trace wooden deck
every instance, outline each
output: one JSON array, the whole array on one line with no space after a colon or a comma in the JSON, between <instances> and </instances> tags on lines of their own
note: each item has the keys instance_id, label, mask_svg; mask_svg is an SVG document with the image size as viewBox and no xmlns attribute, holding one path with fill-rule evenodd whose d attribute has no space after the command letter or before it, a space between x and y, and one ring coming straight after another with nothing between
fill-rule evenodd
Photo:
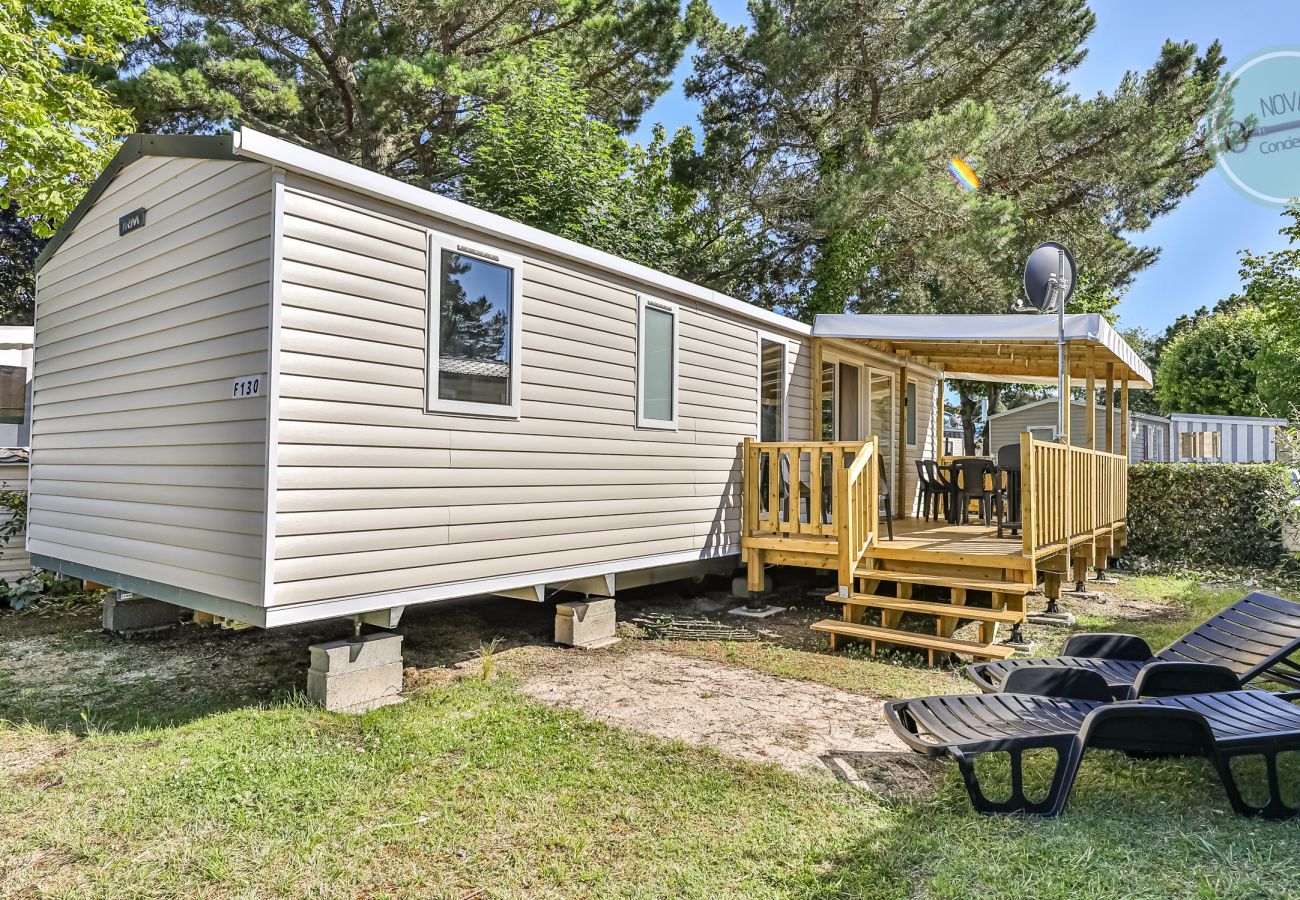
<instances>
[{"instance_id":1,"label":"wooden deck","mask_svg":"<svg viewBox=\"0 0 1300 900\"><path fill-rule=\"evenodd\" d=\"M1042 578L1046 597L1059 598L1063 579L1085 580L1089 566L1101 566L1123 546L1127 495L1127 461L1116 455L1038 441L1022 436L1022 530L998 537L996 525L958 525L915 518L893 520L893 536L878 517L878 443L744 443L743 545L751 591L763 591L765 565L812 567L837 571L839 590L826 599L841 605L840 618L816 622L813 630L846 638L907 645L926 649L932 662L953 651L981 658L1000 658L1010 651L996 642L999 627L1016 627L1025 620L1027 596ZM979 622L979 641L957 641L952 636L962 620ZM918 585L931 597L937 587L944 596L934 599L912 598Z\"/></svg>"},{"instance_id":2,"label":"wooden deck","mask_svg":"<svg viewBox=\"0 0 1300 900\"><path fill-rule=\"evenodd\" d=\"M1021 536L1004 529L1004 538L997 538L997 527L982 524L954 525L941 521L925 521L921 519L894 520L892 541L883 530L876 543L867 553L868 557L885 560L908 560L1021 569L1030 568L1030 559L1025 555ZM1047 554L1036 554L1038 559Z\"/></svg>"}]
</instances>

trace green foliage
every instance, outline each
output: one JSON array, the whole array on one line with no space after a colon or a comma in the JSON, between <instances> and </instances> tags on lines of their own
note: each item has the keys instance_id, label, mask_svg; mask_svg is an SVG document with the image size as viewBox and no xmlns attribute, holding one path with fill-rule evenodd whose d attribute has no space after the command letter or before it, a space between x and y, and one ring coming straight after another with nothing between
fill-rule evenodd
<instances>
[{"instance_id":1,"label":"green foliage","mask_svg":"<svg viewBox=\"0 0 1300 900\"><path fill-rule=\"evenodd\" d=\"M115 107L96 79L96 67L110 66L121 60L123 44L146 34L146 17L142 4L133 0L45 0L38 4L16 0L0 0L0 71L4 88L0 91L0 208L19 203L37 235L48 236L80 198L88 183L114 153L114 140L130 126L130 114Z\"/></svg>"},{"instance_id":2,"label":"green foliage","mask_svg":"<svg viewBox=\"0 0 1300 900\"><path fill-rule=\"evenodd\" d=\"M1291 222L1279 232L1288 238L1288 246L1276 252L1258 255L1243 251L1241 273L1245 286L1244 299L1260 310L1268 337L1254 363L1258 389L1263 405L1278 416L1290 416L1300 404L1300 205L1294 205L1286 211Z\"/></svg>"},{"instance_id":3,"label":"green foliage","mask_svg":"<svg viewBox=\"0 0 1300 900\"><path fill-rule=\"evenodd\" d=\"M849 0L812 4L781 0L754 0L752 28L727 28L715 21L704 28L688 92L703 103L704 153L694 173L705 182L749 201L743 213L751 231L774 235L767 252L717 286L807 315L822 311L1004 312L1019 293L1020 270L1029 248L1049 237L1065 241L1083 265L1080 300L1107 304L1157 253L1128 241L1189 193L1213 162L1198 124L1213 97L1224 60L1216 43L1199 55L1192 44L1165 43L1149 70L1129 73L1112 93L1083 99L1064 90L1061 79L1081 61L1094 21L1085 0L1016 0L991 6L978 0ZM963 192L946 175L948 160L957 155L972 164L983 182L978 192Z\"/></svg>"},{"instance_id":4,"label":"green foliage","mask_svg":"<svg viewBox=\"0 0 1300 900\"><path fill-rule=\"evenodd\" d=\"M1179 463L1146 463L1129 467L1128 555L1158 562L1205 569L1213 567L1275 569L1290 559L1282 544L1282 525L1295 517L1291 503L1297 496L1289 471L1283 464Z\"/></svg>"},{"instance_id":5,"label":"green foliage","mask_svg":"<svg viewBox=\"0 0 1300 900\"><path fill-rule=\"evenodd\" d=\"M0 325L31 325L34 318L35 290L34 262L45 242L35 235L31 222L21 217L16 203L0 209Z\"/></svg>"},{"instance_id":6,"label":"green foliage","mask_svg":"<svg viewBox=\"0 0 1300 900\"><path fill-rule=\"evenodd\" d=\"M1157 375L1157 396L1162 408L1170 412L1192 412L1206 414L1256 416L1267 412L1257 387L1257 361L1268 341L1266 322L1259 310L1251 307L1242 308L1213 314L1176 336L1163 351Z\"/></svg>"},{"instance_id":7,"label":"green foliage","mask_svg":"<svg viewBox=\"0 0 1300 900\"><path fill-rule=\"evenodd\" d=\"M503 100L485 106L466 135L464 158L454 182L455 192L468 202L577 241L667 271L704 272L744 255L757 238L740 232L725 233L712 230L704 199L673 176L674 163L693 154L693 139L689 129L681 129L671 140L657 127L649 147L627 144L613 126L589 115L589 95L569 62L553 57L550 44L535 44L525 64L507 83Z\"/></svg>"},{"instance_id":8,"label":"green foliage","mask_svg":"<svg viewBox=\"0 0 1300 900\"><path fill-rule=\"evenodd\" d=\"M26 491L10 489L0 484L0 516L4 519L0 523L0 547L16 536L23 534L26 530L28 507L27 502L28 496Z\"/></svg>"},{"instance_id":9,"label":"green foliage","mask_svg":"<svg viewBox=\"0 0 1300 900\"><path fill-rule=\"evenodd\" d=\"M665 88L692 35L698 12L690 6L684 14L676 0L551 0L527 4L509 0L449 0L445 2L301 3L291 0L175 0L157 37L139 48L133 62L146 68L115 86L145 127L164 130L220 129L235 120L423 187L443 185L464 155L466 138L486 108L506 101L512 91L528 92L529 47L538 41L550 42L558 56L572 61L573 74L585 92L587 114L621 128L631 128Z\"/></svg>"},{"instance_id":10,"label":"green foliage","mask_svg":"<svg viewBox=\"0 0 1300 900\"><path fill-rule=\"evenodd\" d=\"M34 573L30 573L12 582L5 579L0 579L0 598L12 609L17 611L25 609L33 605L43 598L46 584Z\"/></svg>"},{"instance_id":11,"label":"green foliage","mask_svg":"<svg viewBox=\"0 0 1300 900\"><path fill-rule=\"evenodd\" d=\"M1163 340L1147 330L1139 327L1121 329L1120 334L1127 343L1134 348L1140 358L1152 369L1153 373L1157 373L1164 346ZM1162 410L1155 390L1138 390L1130 392L1129 407L1132 412L1160 415ZM1154 382L1159 385L1158 375L1154 375Z\"/></svg>"}]
</instances>

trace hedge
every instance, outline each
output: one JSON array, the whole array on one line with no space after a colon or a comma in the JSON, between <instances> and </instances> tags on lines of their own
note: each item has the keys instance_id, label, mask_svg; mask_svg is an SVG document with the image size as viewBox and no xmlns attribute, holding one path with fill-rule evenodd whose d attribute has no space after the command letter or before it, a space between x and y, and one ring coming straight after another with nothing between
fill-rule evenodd
<instances>
[{"instance_id":1,"label":"hedge","mask_svg":"<svg viewBox=\"0 0 1300 900\"><path fill-rule=\"evenodd\" d=\"M1182 463L1144 463L1129 467L1128 544L1126 556L1191 567L1254 567L1272 570L1292 560L1283 546L1282 524L1293 518L1296 493L1289 469L1282 464Z\"/></svg>"}]
</instances>

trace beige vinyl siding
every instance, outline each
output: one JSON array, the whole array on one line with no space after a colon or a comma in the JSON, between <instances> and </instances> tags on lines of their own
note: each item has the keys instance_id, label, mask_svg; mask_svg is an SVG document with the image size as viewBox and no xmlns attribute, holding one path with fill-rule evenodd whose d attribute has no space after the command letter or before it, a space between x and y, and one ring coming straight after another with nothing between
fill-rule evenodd
<instances>
[{"instance_id":1,"label":"beige vinyl siding","mask_svg":"<svg viewBox=\"0 0 1300 900\"><path fill-rule=\"evenodd\" d=\"M148 157L127 165L40 272L36 322L29 547L35 553L244 603L261 604L265 538L267 398L228 399L235 377L268 373L273 192L270 167L259 163ZM145 227L119 237L118 217L141 206L148 210Z\"/></svg>"},{"instance_id":2,"label":"beige vinyl siding","mask_svg":"<svg viewBox=\"0 0 1300 900\"><path fill-rule=\"evenodd\" d=\"M679 305L678 430L668 431L636 428L637 286L584 272L524 248L459 234L456 228L292 176L287 182L282 297L274 604L300 603L679 553L734 551L739 544L739 444L757 431L757 329L672 295L651 294ZM517 420L424 412L427 228L524 258L521 417ZM808 343L789 338L789 433L802 437L808 430Z\"/></svg>"},{"instance_id":3,"label":"beige vinyl siding","mask_svg":"<svg viewBox=\"0 0 1300 900\"><path fill-rule=\"evenodd\" d=\"M916 381L917 419L917 444L907 446L903 473L905 481L901 501L895 501L895 514L909 517L915 514L917 509L916 502L919 480L916 465L917 460L934 458L937 439L936 434L936 405L937 383L934 377L908 369L903 376L904 391L902 395L906 396L906 380ZM899 439L906 444L905 427Z\"/></svg>"}]
</instances>

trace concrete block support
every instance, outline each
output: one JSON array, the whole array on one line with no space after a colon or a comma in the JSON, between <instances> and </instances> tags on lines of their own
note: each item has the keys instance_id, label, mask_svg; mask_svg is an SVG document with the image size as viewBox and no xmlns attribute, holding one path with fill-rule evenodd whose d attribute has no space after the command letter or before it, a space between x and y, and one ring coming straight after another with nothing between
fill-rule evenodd
<instances>
[{"instance_id":1,"label":"concrete block support","mask_svg":"<svg viewBox=\"0 0 1300 900\"><path fill-rule=\"evenodd\" d=\"M314 702L331 711L358 713L383 706L401 702L402 674L401 635L384 633L368 635L350 640L340 640L314 645L309 648L311 661L307 683L307 696Z\"/></svg>"},{"instance_id":2,"label":"concrete block support","mask_svg":"<svg viewBox=\"0 0 1300 900\"><path fill-rule=\"evenodd\" d=\"M617 642L615 604L614 598L593 598L583 601L567 602L556 604L555 642L584 649L596 649L609 646Z\"/></svg>"},{"instance_id":3,"label":"concrete block support","mask_svg":"<svg viewBox=\"0 0 1300 900\"><path fill-rule=\"evenodd\" d=\"M172 604L122 591L115 591L107 596L103 602L103 630L116 633L127 633L154 630L173 626L179 623L181 608Z\"/></svg>"}]
</instances>

